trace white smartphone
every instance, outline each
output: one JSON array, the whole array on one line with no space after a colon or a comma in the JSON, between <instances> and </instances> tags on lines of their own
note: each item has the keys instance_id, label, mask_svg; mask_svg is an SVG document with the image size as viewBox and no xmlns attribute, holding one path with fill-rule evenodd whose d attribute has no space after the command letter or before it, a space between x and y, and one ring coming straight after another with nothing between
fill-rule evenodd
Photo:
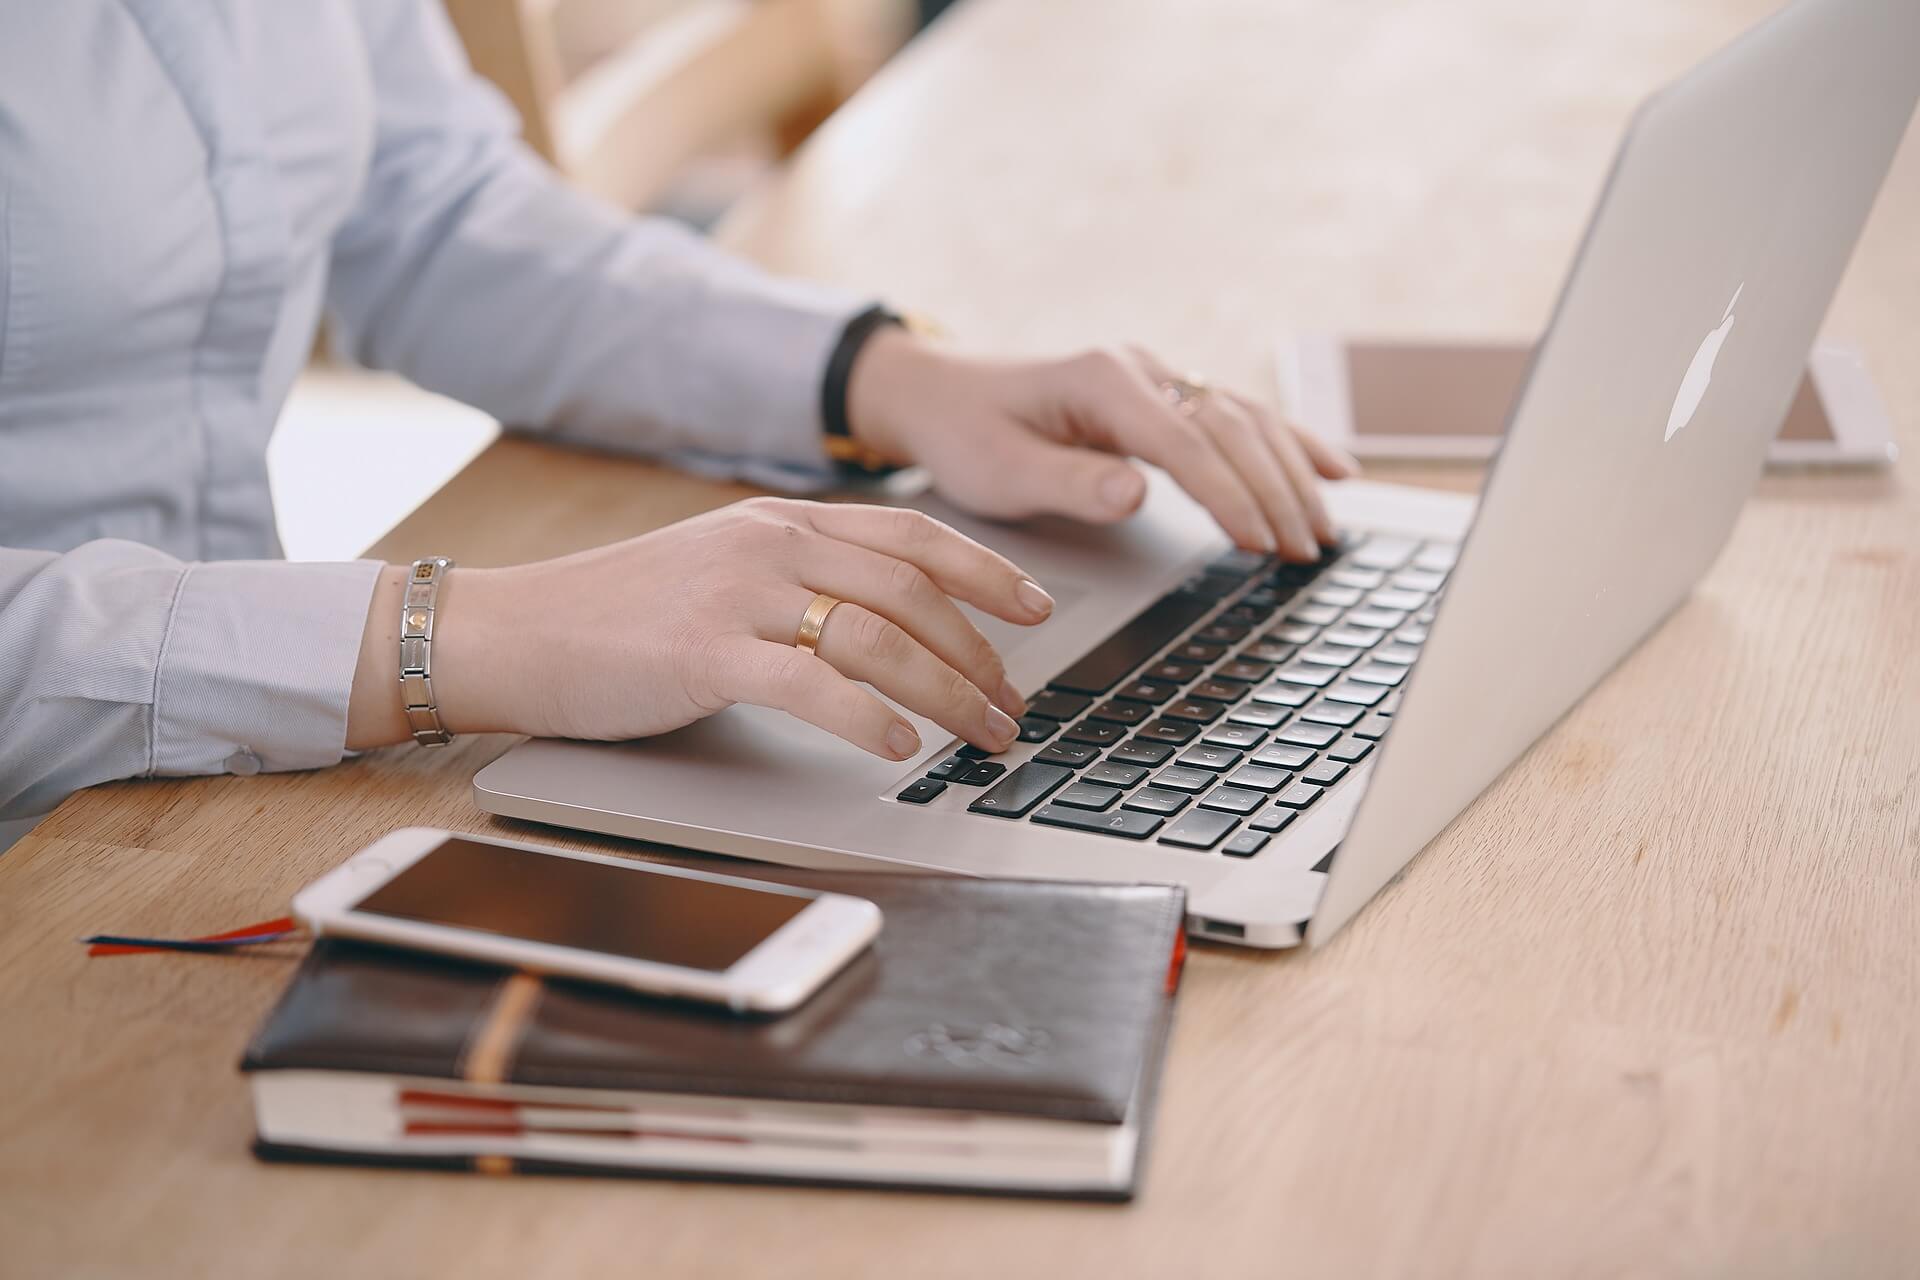
<instances>
[{"instance_id":1,"label":"white smartphone","mask_svg":"<svg viewBox=\"0 0 1920 1280\"><path fill-rule=\"evenodd\" d=\"M391 833L299 892L292 911L317 934L351 937L631 988L649 994L722 1004L736 1011L779 1012L797 1007L872 942L883 923L879 907L864 899L626 859L414 827Z\"/></svg>"},{"instance_id":2,"label":"white smartphone","mask_svg":"<svg viewBox=\"0 0 1920 1280\"><path fill-rule=\"evenodd\" d=\"M1282 339L1277 355L1283 402L1292 417L1364 460L1481 461L1493 454L1532 352L1524 343L1409 341L1305 335ZM1811 352L1807 373L1770 449L1768 461L1772 467L1885 467L1898 458L1887 411L1857 351L1826 342Z\"/></svg>"}]
</instances>

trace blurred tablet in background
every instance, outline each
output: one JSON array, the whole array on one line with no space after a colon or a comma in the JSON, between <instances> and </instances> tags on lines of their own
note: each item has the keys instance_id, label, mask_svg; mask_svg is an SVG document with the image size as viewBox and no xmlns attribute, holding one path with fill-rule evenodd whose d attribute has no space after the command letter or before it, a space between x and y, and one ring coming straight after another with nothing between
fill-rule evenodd
<instances>
[{"instance_id":1,"label":"blurred tablet in background","mask_svg":"<svg viewBox=\"0 0 1920 1280\"><path fill-rule=\"evenodd\" d=\"M1305 335L1281 339L1277 358L1283 404L1295 420L1338 443L1363 460L1480 461L1492 455L1531 357L1531 347L1513 342L1437 342ZM1768 467L1887 467L1898 457L1885 408L1857 350L1824 342L1815 348L1807 371L1768 457Z\"/></svg>"}]
</instances>

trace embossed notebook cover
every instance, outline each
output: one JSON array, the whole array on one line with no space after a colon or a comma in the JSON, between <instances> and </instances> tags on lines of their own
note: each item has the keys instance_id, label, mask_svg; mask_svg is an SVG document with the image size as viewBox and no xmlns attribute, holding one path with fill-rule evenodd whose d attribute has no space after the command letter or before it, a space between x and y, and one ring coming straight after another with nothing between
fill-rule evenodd
<instances>
[{"instance_id":1,"label":"embossed notebook cover","mask_svg":"<svg viewBox=\"0 0 1920 1280\"><path fill-rule=\"evenodd\" d=\"M241 1063L253 1077L261 1154L504 1169L594 1169L1125 1196L1133 1185L1143 1124L1164 1049L1181 952L1184 894L1179 889L766 869L757 877L870 898L886 917L877 944L794 1013L762 1020L560 980L539 982L495 968L338 940L319 941Z\"/></svg>"}]
</instances>

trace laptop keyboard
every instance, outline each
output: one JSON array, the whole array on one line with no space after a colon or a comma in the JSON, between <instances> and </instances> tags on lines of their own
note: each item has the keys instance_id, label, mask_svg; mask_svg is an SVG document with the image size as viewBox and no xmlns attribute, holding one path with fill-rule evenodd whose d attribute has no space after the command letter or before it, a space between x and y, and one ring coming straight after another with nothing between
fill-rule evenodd
<instances>
[{"instance_id":1,"label":"laptop keyboard","mask_svg":"<svg viewBox=\"0 0 1920 1280\"><path fill-rule=\"evenodd\" d=\"M896 796L905 803L927 804L953 786L980 790L968 812L1243 858L1257 856L1277 832L1347 779L1387 732L1400 699L1399 687L1418 656L1458 550L1455 543L1375 535L1346 539L1313 564L1295 565L1238 551L1221 558L1124 624L1035 695L1020 723L1020 741L1043 745L1031 759L1010 769L977 748L963 745Z\"/></svg>"}]
</instances>

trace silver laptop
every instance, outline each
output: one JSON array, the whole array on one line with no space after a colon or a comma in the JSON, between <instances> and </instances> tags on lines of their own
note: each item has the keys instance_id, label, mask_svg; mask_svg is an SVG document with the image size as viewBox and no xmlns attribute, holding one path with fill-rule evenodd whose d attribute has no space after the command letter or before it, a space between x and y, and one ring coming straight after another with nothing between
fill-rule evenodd
<instances>
[{"instance_id":1,"label":"silver laptop","mask_svg":"<svg viewBox=\"0 0 1920 1280\"><path fill-rule=\"evenodd\" d=\"M1138 517L1119 528L985 525L933 501L915 502L1026 567L1059 599L1054 619L1029 633L975 615L1035 704L1015 749L982 761L922 720L923 740L948 744L905 766L884 762L781 714L738 706L674 734L620 745L528 741L479 773L478 803L497 814L786 864L1185 884L1195 934L1265 948L1324 941L1680 602L1716 556L1756 478L1845 263L1920 93L1920 4L1912 0L1799 0L1649 100L1632 121L1478 501L1355 481L1329 492L1344 545L1304 569L1229 552L1208 517L1160 476Z\"/></svg>"}]
</instances>

